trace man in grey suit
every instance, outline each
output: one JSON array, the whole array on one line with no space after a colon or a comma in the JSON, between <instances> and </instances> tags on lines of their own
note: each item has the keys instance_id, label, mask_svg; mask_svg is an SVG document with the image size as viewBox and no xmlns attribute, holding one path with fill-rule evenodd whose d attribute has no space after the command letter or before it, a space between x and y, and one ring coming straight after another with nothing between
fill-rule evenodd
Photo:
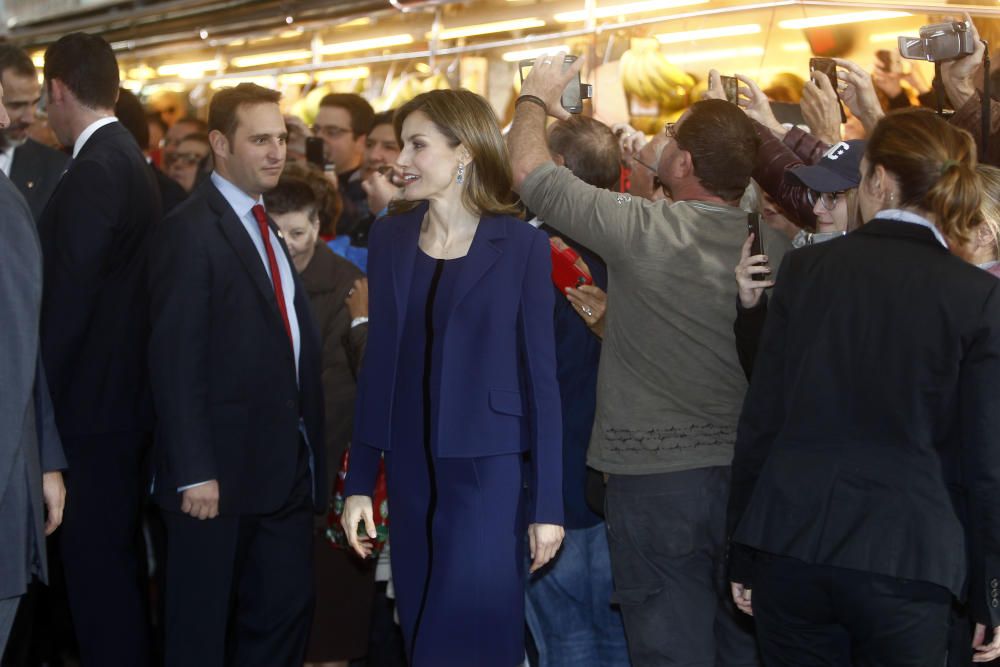
<instances>
[{"instance_id":1,"label":"man in grey suit","mask_svg":"<svg viewBox=\"0 0 1000 667\"><path fill-rule=\"evenodd\" d=\"M24 51L10 44L0 44L0 80L4 91L3 102L10 120L9 125L0 132L0 169L17 187L28 203L34 220L37 221L67 166L68 155L29 138L27 132L34 120L41 90L36 69L32 61Z\"/></svg>"},{"instance_id":2,"label":"man in grey suit","mask_svg":"<svg viewBox=\"0 0 1000 667\"><path fill-rule=\"evenodd\" d=\"M58 435L40 356L39 333L42 293L42 267L41 246L27 202L7 177L0 174L0 282L0 328L4 333L4 341L0 348L0 451L0 524L3 534L0 544L0 652L2 656L19 602L32 578L47 581L45 539L61 524L65 495L61 471L67 467ZM9 116L0 103L0 128L8 126Z\"/></svg>"}]
</instances>

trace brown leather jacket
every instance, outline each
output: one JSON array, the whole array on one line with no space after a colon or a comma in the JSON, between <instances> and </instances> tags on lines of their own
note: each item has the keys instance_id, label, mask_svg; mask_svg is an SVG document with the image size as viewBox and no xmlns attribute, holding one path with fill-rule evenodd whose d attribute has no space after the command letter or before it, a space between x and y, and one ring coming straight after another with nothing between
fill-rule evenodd
<instances>
[{"instance_id":1,"label":"brown leather jacket","mask_svg":"<svg viewBox=\"0 0 1000 667\"><path fill-rule=\"evenodd\" d=\"M786 178L786 171L804 164L815 164L830 147L812 135L798 128L791 128L783 139L779 139L763 125L755 121L754 125L761 140L753 175L760 186L779 206L791 222L804 229L811 230L815 228L815 216L812 211L813 207L808 198L808 189L796 179Z\"/></svg>"}]
</instances>

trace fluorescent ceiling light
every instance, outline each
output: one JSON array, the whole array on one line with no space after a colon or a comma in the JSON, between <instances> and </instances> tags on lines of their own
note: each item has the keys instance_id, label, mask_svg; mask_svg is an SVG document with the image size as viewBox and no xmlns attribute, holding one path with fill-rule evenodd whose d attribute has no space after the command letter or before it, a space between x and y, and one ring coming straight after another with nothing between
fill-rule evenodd
<instances>
[{"instance_id":1,"label":"fluorescent ceiling light","mask_svg":"<svg viewBox=\"0 0 1000 667\"><path fill-rule=\"evenodd\" d=\"M722 27L658 34L654 37L662 44L668 44L707 39L745 35L761 33L761 26L757 24L744 24Z\"/></svg>"},{"instance_id":2,"label":"fluorescent ceiling light","mask_svg":"<svg viewBox=\"0 0 1000 667\"><path fill-rule=\"evenodd\" d=\"M366 78L370 72L369 68L364 66L359 67L336 69L317 72L315 76L316 80L321 83L335 81L351 80L355 79Z\"/></svg>"},{"instance_id":3,"label":"fluorescent ceiling light","mask_svg":"<svg viewBox=\"0 0 1000 667\"><path fill-rule=\"evenodd\" d=\"M618 5L598 7L593 10L593 16L597 19L610 18L633 14L652 12L668 9L696 5L707 4L710 0L651 0L643 2L636 2ZM588 17L588 12L584 10L573 11L555 14L553 18L557 21L563 23L585 21Z\"/></svg>"},{"instance_id":4,"label":"fluorescent ceiling light","mask_svg":"<svg viewBox=\"0 0 1000 667\"><path fill-rule=\"evenodd\" d=\"M307 73L301 72L299 73L294 73L278 75L278 85L309 85L312 81L312 77Z\"/></svg>"},{"instance_id":5,"label":"fluorescent ceiling light","mask_svg":"<svg viewBox=\"0 0 1000 667\"><path fill-rule=\"evenodd\" d=\"M371 50L411 44L414 40L411 34L398 34L383 37L347 42L343 42L323 45L320 49L320 52L325 55L331 55L355 51Z\"/></svg>"},{"instance_id":6,"label":"fluorescent ceiling light","mask_svg":"<svg viewBox=\"0 0 1000 667\"><path fill-rule=\"evenodd\" d=\"M779 21L779 27L785 29L801 29L872 21L908 17L913 15L907 12L872 10L798 19L792 19Z\"/></svg>"},{"instance_id":7,"label":"fluorescent ceiling light","mask_svg":"<svg viewBox=\"0 0 1000 667\"><path fill-rule=\"evenodd\" d=\"M564 46L554 46L525 50L511 51L502 54L501 58L506 62L517 62L524 60L536 58L540 56L558 53L560 50L569 53L569 47Z\"/></svg>"},{"instance_id":8,"label":"fluorescent ceiling light","mask_svg":"<svg viewBox=\"0 0 1000 667\"><path fill-rule=\"evenodd\" d=\"M297 50L291 50L263 53L244 56L234 57L230 59L230 63L233 67L242 68L246 68L288 61L308 59L312 58L312 51L307 49L299 49Z\"/></svg>"},{"instance_id":9,"label":"fluorescent ceiling light","mask_svg":"<svg viewBox=\"0 0 1000 667\"><path fill-rule=\"evenodd\" d=\"M372 23L372 19L369 17L360 18L345 22L334 27L338 28L342 28L361 27L366 26Z\"/></svg>"},{"instance_id":10,"label":"fluorescent ceiling light","mask_svg":"<svg viewBox=\"0 0 1000 667\"><path fill-rule=\"evenodd\" d=\"M127 71L127 78L142 81L147 80L156 76L157 71L147 65L143 64Z\"/></svg>"},{"instance_id":11,"label":"fluorescent ceiling light","mask_svg":"<svg viewBox=\"0 0 1000 667\"><path fill-rule=\"evenodd\" d=\"M674 64L684 64L688 63L741 58L759 57L764 54L764 47L745 47L743 48L737 48L678 53L674 54L665 54L667 60Z\"/></svg>"},{"instance_id":12,"label":"fluorescent ceiling light","mask_svg":"<svg viewBox=\"0 0 1000 667\"><path fill-rule=\"evenodd\" d=\"M781 49L786 52L807 52L811 50L810 45L806 42L794 42L782 44Z\"/></svg>"},{"instance_id":13,"label":"fluorescent ceiling light","mask_svg":"<svg viewBox=\"0 0 1000 667\"><path fill-rule=\"evenodd\" d=\"M274 89L276 84L274 76L258 76L256 77L233 78L223 79L217 79L210 82L209 87L214 90L218 90L223 88L234 87L244 83L252 83L267 88Z\"/></svg>"},{"instance_id":14,"label":"fluorescent ceiling light","mask_svg":"<svg viewBox=\"0 0 1000 667\"><path fill-rule=\"evenodd\" d=\"M157 73L161 76L177 76L181 78L200 78L209 70L217 71L221 68L221 64L219 60L211 60L182 63L170 63L162 65L157 68Z\"/></svg>"},{"instance_id":15,"label":"fluorescent ceiling light","mask_svg":"<svg viewBox=\"0 0 1000 667\"><path fill-rule=\"evenodd\" d=\"M439 32L439 38L443 40L450 40L481 35L500 33L542 27L547 24L544 20L537 18L523 18L518 19L471 25L446 29Z\"/></svg>"},{"instance_id":16,"label":"fluorescent ceiling light","mask_svg":"<svg viewBox=\"0 0 1000 667\"><path fill-rule=\"evenodd\" d=\"M899 32L894 32L890 33L879 33L870 35L869 39L870 43L882 43L889 42L896 43L899 36Z\"/></svg>"}]
</instances>

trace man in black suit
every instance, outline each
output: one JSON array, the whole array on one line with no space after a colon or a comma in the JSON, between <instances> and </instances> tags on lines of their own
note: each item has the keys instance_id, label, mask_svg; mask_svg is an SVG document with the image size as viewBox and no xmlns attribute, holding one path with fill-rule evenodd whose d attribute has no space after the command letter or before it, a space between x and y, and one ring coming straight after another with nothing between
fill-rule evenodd
<instances>
[{"instance_id":1,"label":"man in black suit","mask_svg":"<svg viewBox=\"0 0 1000 667\"><path fill-rule=\"evenodd\" d=\"M44 69L50 125L62 144L73 147L73 161L38 221L44 256L44 290L42 320L43 355L58 426L71 471L65 476L69 500L60 542L71 609L83 666L147 665L148 638L140 553L139 511L147 481L141 463L150 440L152 414L147 372L148 299L145 287L148 233L160 220L160 201L153 177L135 140L112 114L118 91L118 65L110 46L98 36L76 33L64 36L47 49Z\"/></svg>"},{"instance_id":2,"label":"man in black suit","mask_svg":"<svg viewBox=\"0 0 1000 667\"><path fill-rule=\"evenodd\" d=\"M11 44L0 44L0 82L3 86L4 96L3 102L10 117L10 125L0 132L0 168L14 183L28 202L33 218L37 221L66 168L68 156L28 137L28 129L34 121L41 90L34 64L25 52Z\"/></svg>"},{"instance_id":3,"label":"man in black suit","mask_svg":"<svg viewBox=\"0 0 1000 667\"><path fill-rule=\"evenodd\" d=\"M140 147L149 146L149 125L146 114L141 103L133 93L126 89L122 88L115 106L115 114L119 121L133 136ZM186 198L187 194L184 189L161 170L147 157L147 162L154 175L160 195L164 214L168 213Z\"/></svg>"},{"instance_id":4,"label":"man in black suit","mask_svg":"<svg viewBox=\"0 0 1000 667\"><path fill-rule=\"evenodd\" d=\"M149 361L157 416L155 498L164 511L168 537L165 658L167 667L302 665L312 610L312 512L326 507L320 343L306 292L292 266L284 244L264 210L262 193L276 186L285 160L287 132L278 105L279 93L250 83L217 92L210 105L209 126L216 171L165 219L153 245L150 266L152 335Z\"/></svg>"}]
</instances>

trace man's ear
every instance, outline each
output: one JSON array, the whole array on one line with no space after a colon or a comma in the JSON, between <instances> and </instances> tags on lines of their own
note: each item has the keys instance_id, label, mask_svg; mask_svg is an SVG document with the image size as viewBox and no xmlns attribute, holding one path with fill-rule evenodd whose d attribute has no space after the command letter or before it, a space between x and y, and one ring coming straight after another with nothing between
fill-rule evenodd
<instances>
[{"instance_id":1,"label":"man's ear","mask_svg":"<svg viewBox=\"0 0 1000 667\"><path fill-rule=\"evenodd\" d=\"M562 155L553 153L552 158L555 164L560 167L565 166L565 160Z\"/></svg>"},{"instance_id":2,"label":"man's ear","mask_svg":"<svg viewBox=\"0 0 1000 667\"><path fill-rule=\"evenodd\" d=\"M678 148L677 157L671 162L670 167L674 177L679 178L686 178L694 176L694 168L692 156L689 151Z\"/></svg>"},{"instance_id":3,"label":"man's ear","mask_svg":"<svg viewBox=\"0 0 1000 667\"><path fill-rule=\"evenodd\" d=\"M212 130L209 134L209 141L214 155L227 156L231 151L230 143L225 134L218 130Z\"/></svg>"}]
</instances>

